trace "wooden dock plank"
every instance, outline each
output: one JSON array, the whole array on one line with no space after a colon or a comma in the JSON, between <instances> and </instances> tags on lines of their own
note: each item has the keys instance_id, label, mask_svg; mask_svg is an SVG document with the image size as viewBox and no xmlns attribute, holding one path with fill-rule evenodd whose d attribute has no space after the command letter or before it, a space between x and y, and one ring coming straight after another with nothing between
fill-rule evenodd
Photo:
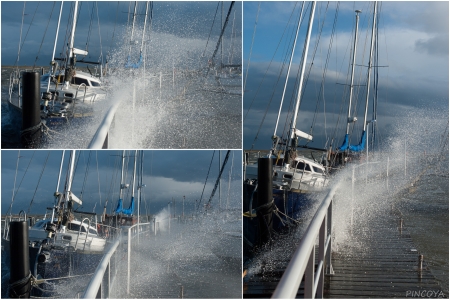
<instances>
[{"instance_id":1,"label":"wooden dock plank","mask_svg":"<svg viewBox=\"0 0 450 300\"><path fill-rule=\"evenodd\" d=\"M332 263L335 274L326 278L325 297L330 298L404 298L408 296L408 292L429 291L438 292L442 289L439 283L427 267L425 260L422 271L418 270L418 263L419 255L407 227L399 228L398 217L390 209L379 213L376 219L361 219L355 223L353 231L346 243L333 252ZM289 261L289 254L281 259L274 259L270 262L271 266L270 272L263 267L260 272L244 278L243 298L270 298ZM303 298L303 281L296 297ZM296 244L284 250L293 253ZM316 250L316 263L317 261L317 248Z\"/></svg>"},{"instance_id":2,"label":"wooden dock plank","mask_svg":"<svg viewBox=\"0 0 450 300\"><path fill-rule=\"evenodd\" d=\"M419 272L419 254L412 240L407 227L399 228L398 217L389 210L386 210L378 215L376 219L360 219L354 226L358 229L353 229L353 234L343 248L341 246L338 252L333 253L332 262L335 274L327 278L326 297L331 298L404 298L414 291L440 291L441 287L436 279L427 268L426 262L423 262L423 268Z\"/></svg>"}]
</instances>

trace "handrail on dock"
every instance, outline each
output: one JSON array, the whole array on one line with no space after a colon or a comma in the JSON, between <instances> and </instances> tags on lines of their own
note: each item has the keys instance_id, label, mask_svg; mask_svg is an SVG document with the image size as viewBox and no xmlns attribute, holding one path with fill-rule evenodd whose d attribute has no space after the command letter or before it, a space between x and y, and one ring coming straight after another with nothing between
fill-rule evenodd
<instances>
[{"instance_id":1,"label":"handrail on dock","mask_svg":"<svg viewBox=\"0 0 450 300\"><path fill-rule=\"evenodd\" d=\"M295 298L301 283L303 276L305 276L304 298L313 299L316 295L322 299L324 291L324 279L325 271L329 274L333 274L331 259L332 212L332 208L333 198L337 189L337 183L330 190L317 211L307 229L273 294L272 298L278 299ZM317 237L319 237L319 242L318 265L316 270L314 270L315 260L315 250Z\"/></svg>"},{"instance_id":2,"label":"handrail on dock","mask_svg":"<svg viewBox=\"0 0 450 300\"><path fill-rule=\"evenodd\" d=\"M123 247L118 247L121 243L125 243L125 239L127 242L127 285L127 294L130 294L130 275L132 242L137 236L137 241L132 244L139 243L139 235L151 231L151 223L140 223L132 226L127 229L127 237L122 238L122 230L118 237L112 245L104 255L93 275L86 289L82 298L86 299L99 298L111 298L111 291L113 287L115 274L117 274L118 270L121 266L115 261L111 262L111 257L116 254L117 251L123 251ZM118 254L120 255L124 254L122 252Z\"/></svg>"},{"instance_id":3,"label":"handrail on dock","mask_svg":"<svg viewBox=\"0 0 450 300\"><path fill-rule=\"evenodd\" d=\"M105 115L104 119L103 119L91 141L88 146L88 149L98 149L107 148L107 141L109 130L110 127L115 115L117 109L121 101L117 101L108 111Z\"/></svg>"},{"instance_id":4,"label":"handrail on dock","mask_svg":"<svg viewBox=\"0 0 450 300\"><path fill-rule=\"evenodd\" d=\"M120 238L115 241L115 242L103 257L98 266L88 285L82 298L84 299L103 298L102 295L107 296L104 298L109 298L111 287L111 258L120 244Z\"/></svg>"}]
</instances>

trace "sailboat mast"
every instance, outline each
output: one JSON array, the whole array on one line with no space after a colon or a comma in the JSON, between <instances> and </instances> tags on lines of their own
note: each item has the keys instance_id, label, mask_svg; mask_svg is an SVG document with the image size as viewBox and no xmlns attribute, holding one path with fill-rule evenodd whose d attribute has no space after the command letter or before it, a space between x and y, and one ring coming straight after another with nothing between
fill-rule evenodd
<instances>
[{"instance_id":1,"label":"sailboat mast","mask_svg":"<svg viewBox=\"0 0 450 300\"><path fill-rule=\"evenodd\" d=\"M74 8L72 27L71 35L69 43L69 58L72 58L73 56L74 39L75 35L76 26L78 7L78 1L75 1Z\"/></svg>"},{"instance_id":2,"label":"sailboat mast","mask_svg":"<svg viewBox=\"0 0 450 300\"><path fill-rule=\"evenodd\" d=\"M143 32L142 36L142 40L140 52L142 53L144 45L145 33L147 21L148 15L148 11L149 1L146 2L146 7L145 16Z\"/></svg>"},{"instance_id":3,"label":"sailboat mast","mask_svg":"<svg viewBox=\"0 0 450 300\"><path fill-rule=\"evenodd\" d=\"M367 80L366 101L365 106L365 113L364 118L363 129L364 133L366 131L367 123L368 101L369 99L370 77L372 66L372 62L374 43L375 33L376 23L377 5L377 1L375 1L374 4L373 22L372 29L372 34L370 52L369 63L368 67Z\"/></svg>"},{"instance_id":4,"label":"sailboat mast","mask_svg":"<svg viewBox=\"0 0 450 300\"><path fill-rule=\"evenodd\" d=\"M140 154L140 169L139 174L140 174L138 186L138 194L137 209L138 213L137 214L137 219L138 225L140 222L140 205L142 194L142 190L140 190L144 187L143 184L143 152L141 149Z\"/></svg>"},{"instance_id":5,"label":"sailboat mast","mask_svg":"<svg viewBox=\"0 0 450 300\"><path fill-rule=\"evenodd\" d=\"M71 187L73 178L73 174L75 158L75 150L72 150L71 153L70 164L69 175L67 183L67 195L70 196L71 191ZM70 199L71 198L67 199L70 200Z\"/></svg>"},{"instance_id":6,"label":"sailboat mast","mask_svg":"<svg viewBox=\"0 0 450 300\"><path fill-rule=\"evenodd\" d=\"M78 1L75 1L74 8L72 24L72 29L69 41L68 50L68 61L66 62L65 69L64 80L66 85L68 85L72 80L74 73L75 58L74 51L74 41L76 26L77 21L78 5Z\"/></svg>"},{"instance_id":7,"label":"sailboat mast","mask_svg":"<svg viewBox=\"0 0 450 300\"><path fill-rule=\"evenodd\" d=\"M55 37L54 47L53 50L51 64L52 62L52 66L57 64L54 64L54 60L56 49L57 41L59 30L61 19L62 14L63 2L61 2L59 15L57 27ZM50 84L50 80L48 80L47 88L46 92L49 92ZM56 70L57 69L53 69L52 68L51 73L55 74L54 73Z\"/></svg>"},{"instance_id":8,"label":"sailboat mast","mask_svg":"<svg viewBox=\"0 0 450 300\"><path fill-rule=\"evenodd\" d=\"M134 162L133 175L132 192L132 198L134 198L135 192L136 173L137 157L137 150L135 150Z\"/></svg>"},{"instance_id":9,"label":"sailboat mast","mask_svg":"<svg viewBox=\"0 0 450 300\"><path fill-rule=\"evenodd\" d=\"M297 145L293 145L296 140L295 135L298 112L300 105L302 93L302 89L304 78L304 73L306 65L306 61L307 57L311 34L314 16L316 4L316 0L312 2L310 17L307 32L305 43L303 51L303 57L301 67L300 77L298 90L297 99L295 107L291 124L291 130L290 135L292 146L296 148Z\"/></svg>"},{"instance_id":10,"label":"sailboat mast","mask_svg":"<svg viewBox=\"0 0 450 300\"><path fill-rule=\"evenodd\" d=\"M121 176L121 181L120 190L119 199L122 199L123 193L123 189L125 188L124 179L124 172L125 156L125 150L123 150L122 155L122 159Z\"/></svg>"},{"instance_id":11,"label":"sailboat mast","mask_svg":"<svg viewBox=\"0 0 450 300\"><path fill-rule=\"evenodd\" d=\"M56 188L56 193L58 193L59 189L61 176L62 172L63 162L64 160L65 150L63 150L61 160L59 174L57 183Z\"/></svg>"},{"instance_id":12,"label":"sailboat mast","mask_svg":"<svg viewBox=\"0 0 450 300\"><path fill-rule=\"evenodd\" d=\"M132 29L130 39L130 46L129 51L131 54L131 49L133 40L134 30L136 16L137 8L137 0L134 5L134 10L132 22Z\"/></svg>"},{"instance_id":13,"label":"sailboat mast","mask_svg":"<svg viewBox=\"0 0 450 300\"><path fill-rule=\"evenodd\" d=\"M354 83L354 72L356 60L357 39L358 31L359 16L360 10L356 10L356 23L354 40L353 53L352 63L351 74L350 93L349 97L348 116L347 121L346 134L349 134L350 123L354 123L354 119L350 117L352 116L351 115L352 99Z\"/></svg>"},{"instance_id":14,"label":"sailboat mast","mask_svg":"<svg viewBox=\"0 0 450 300\"><path fill-rule=\"evenodd\" d=\"M286 89L291 68L294 54L298 37L298 33L300 28L300 24L301 24L304 6L304 1L301 8L298 24L297 27L294 41L292 50L288 67L287 74L284 87L280 105L276 123L273 136L275 139L278 126L281 113L282 107L284 100Z\"/></svg>"}]
</instances>

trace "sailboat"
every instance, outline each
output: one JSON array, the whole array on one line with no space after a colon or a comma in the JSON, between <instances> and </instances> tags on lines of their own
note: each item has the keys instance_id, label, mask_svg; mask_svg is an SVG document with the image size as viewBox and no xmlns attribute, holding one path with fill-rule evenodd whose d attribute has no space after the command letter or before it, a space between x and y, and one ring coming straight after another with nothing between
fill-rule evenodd
<instances>
[{"instance_id":1,"label":"sailboat","mask_svg":"<svg viewBox=\"0 0 450 300\"><path fill-rule=\"evenodd\" d=\"M293 113L288 139L283 141L276 135L282 102L281 100L280 108L273 138L273 145L267 156L273 160L273 204L276 210L282 212L273 218L273 224L267 224L278 232L290 224L289 219L297 219L304 204L307 199L306 194L320 190L325 187L328 181L324 166L313 160L297 153L298 139L302 138L311 141L312 136L296 128L298 114L302 93L302 88L309 45L314 17L316 3L312 2L307 32L305 39L299 84L295 107ZM263 196L258 194L257 185L258 164L250 164L246 161L246 179L244 183L244 225L244 242L247 247L252 248L261 241L260 235L263 231L270 234L271 228L268 232L262 229L258 230L257 224L259 216L263 212L258 213L259 208L253 198ZM287 78L288 78L301 21L299 17L294 46L291 55ZM274 208L270 208L268 214L271 215Z\"/></svg>"},{"instance_id":2,"label":"sailboat","mask_svg":"<svg viewBox=\"0 0 450 300\"><path fill-rule=\"evenodd\" d=\"M89 73L80 70L76 68L77 62L85 64L101 66L101 62L90 62L83 59L77 61L77 56L84 57L88 55L88 51L80 49L74 47L75 39L75 32L78 16L78 1L75 1L73 6L72 25L69 41L65 58L56 58L55 55L57 40L62 14L63 2L61 4L52 57L49 72L40 76L40 90L41 120L45 120L45 125L48 126L64 124L71 120L93 116L93 110L92 105L96 102L106 98L106 91L99 77L94 74L92 74L88 67ZM21 119L23 102L22 98L23 78L23 72L28 70L20 70L17 68L11 75L9 90L9 107L14 119ZM63 61L61 67L57 61Z\"/></svg>"},{"instance_id":3,"label":"sailboat","mask_svg":"<svg viewBox=\"0 0 450 300\"><path fill-rule=\"evenodd\" d=\"M246 177L244 183L244 252L251 251L257 246L261 246L272 238L273 231L281 232L296 224L302 213L313 202L313 195L326 189L330 179L329 174L331 158L331 150L322 149L322 156L320 160L303 156L296 150L300 147L297 142L302 138L308 142L314 140L312 135L297 128L298 112L302 96L305 68L316 2L312 2L300 69L296 100L293 111L287 138L282 138L277 135L277 129L293 56L294 49L291 54L284 90L272 139L273 143L271 149L266 157L272 161L272 174L273 199L267 199L267 203L261 203L258 198L262 196L258 194L258 164L249 162L247 155L244 164ZM350 152L355 153L363 150L366 142L367 109L369 84L367 84L367 92L363 134L359 145L350 145L348 130L344 142L339 150L346 155ZM367 80L370 81L376 9L375 8L372 32L372 42L368 76ZM301 21L300 16L293 44L293 50L297 41L297 37ZM349 108L347 131L350 124L357 120L350 116L351 109ZM356 49L357 28L355 34L353 61L353 68ZM353 87L353 69L350 87ZM357 13L357 23L359 10Z\"/></svg>"},{"instance_id":4,"label":"sailboat","mask_svg":"<svg viewBox=\"0 0 450 300\"><path fill-rule=\"evenodd\" d=\"M369 124L376 122L376 108L374 104L374 110L373 119L369 121L367 119L368 110L371 73L373 66L373 54L374 50L377 13L377 1L374 2L373 13L371 40L369 62L367 70L367 78L366 93L364 117L360 143L352 146L349 142L349 134L350 124L356 122L357 118L351 115L352 113L351 109L352 107L353 85L355 61L357 41L358 26L358 22L360 10L356 10L356 25L354 41L354 48L352 61L353 61L352 65L349 102L347 120L346 132L343 143L337 150L342 154L347 155L350 151L354 153L359 153L365 149L368 150L367 128ZM374 127L373 125L372 132L375 131Z\"/></svg>"},{"instance_id":5,"label":"sailboat","mask_svg":"<svg viewBox=\"0 0 450 300\"><path fill-rule=\"evenodd\" d=\"M136 149L134 159L133 175L132 179L131 196L130 204L128 208L123 208L124 194L124 190L129 188L129 184L126 184L124 180L125 168L125 149L122 153L121 174L121 179L119 197L117 204L117 206L112 215L108 215L106 212L107 201L105 204L104 210L102 218L103 224L117 228L122 228L125 233L128 231L126 229L138 223L138 217L134 214L135 208L135 200L136 178L136 172L137 160L138 154ZM141 177L141 184L137 187L139 194L138 199L140 196L140 191L143 186L142 181L142 174ZM143 166L142 157L143 153L141 151L141 173L142 171L142 164ZM138 216L139 214L139 207L138 209Z\"/></svg>"},{"instance_id":6,"label":"sailboat","mask_svg":"<svg viewBox=\"0 0 450 300\"><path fill-rule=\"evenodd\" d=\"M63 151L55 195L55 205L50 208L51 212L45 214L44 218L34 223L34 219L30 219L30 226L28 231L30 266L31 274L45 286L45 291L36 288L34 296L48 296L52 294L45 279L56 279L93 272L104 253L107 242L107 238L99 233L100 228L105 233L104 226L97 221L97 215L92 212L85 212L74 209L76 204L81 205L82 201L72 191L72 186L75 158L75 149L71 153L68 174L66 179L64 192L59 192L64 157ZM2 237L2 244L8 255L10 238L9 224L12 220L11 214L5 223L4 231ZM25 220L28 217L23 213ZM114 228L107 229L112 232ZM77 216L82 216L78 220Z\"/></svg>"}]
</instances>

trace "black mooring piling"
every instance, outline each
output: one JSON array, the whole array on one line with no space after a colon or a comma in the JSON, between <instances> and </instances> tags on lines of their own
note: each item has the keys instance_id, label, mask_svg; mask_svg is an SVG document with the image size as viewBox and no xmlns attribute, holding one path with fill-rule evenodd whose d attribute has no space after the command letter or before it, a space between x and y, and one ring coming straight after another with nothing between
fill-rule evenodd
<instances>
[{"instance_id":1,"label":"black mooring piling","mask_svg":"<svg viewBox=\"0 0 450 300\"><path fill-rule=\"evenodd\" d=\"M12 221L10 224L10 285L9 294L10 298L30 298L31 282L31 276L29 264L29 249L28 226L28 222L26 221Z\"/></svg>"},{"instance_id":2,"label":"black mooring piling","mask_svg":"<svg viewBox=\"0 0 450 300\"><path fill-rule=\"evenodd\" d=\"M260 235L259 238L259 244L262 245L268 242L271 237L271 233L273 225L272 221L273 203L273 185L272 181L273 173L272 158L258 158L258 177L257 208L258 222Z\"/></svg>"},{"instance_id":3,"label":"black mooring piling","mask_svg":"<svg viewBox=\"0 0 450 300\"><path fill-rule=\"evenodd\" d=\"M39 148L41 140L41 133L40 102L40 76L39 72L24 72L22 76L23 80L22 91L22 117L23 115L21 140L24 148Z\"/></svg>"}]
</instances>

